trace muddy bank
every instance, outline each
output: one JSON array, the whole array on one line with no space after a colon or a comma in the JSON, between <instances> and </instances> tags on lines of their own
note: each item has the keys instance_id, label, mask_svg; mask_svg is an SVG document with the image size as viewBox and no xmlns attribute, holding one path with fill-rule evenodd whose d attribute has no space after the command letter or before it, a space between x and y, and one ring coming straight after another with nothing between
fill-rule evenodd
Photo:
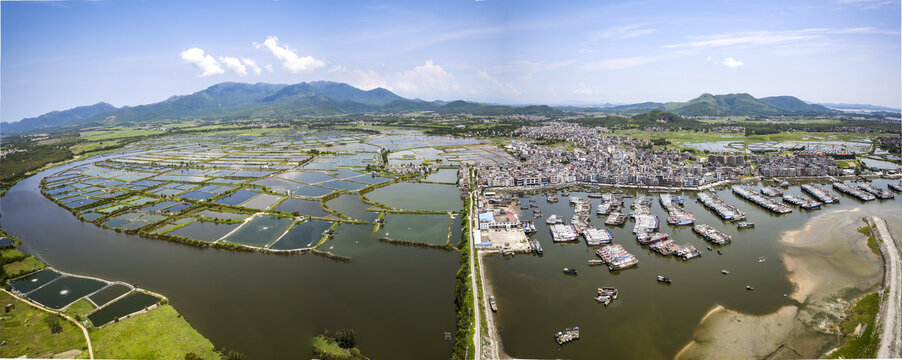
<instances>
[{"instance_id":1,"label":"muddy bank","mask_svg":"<svg viewBox=\"0 0 902 360\"><path fill-rule=\"evenodd\" d=\"M785 295L797 301L796 305L785 306L773 313L757 316L744 314L716 305L700 322L690 342L676 355L678 359L787 357L814 358L820 356L839 339L838 325L847 309L859 296L879 286L883 274L882 260L867 247L867 238L856 231L865 224L861 217L880 212L881 208L857 209L850 210L834 210L813 218L801 229L781 234L780 243L786 247L781 260L786 268L788 280L794 284L794 292Z\"/></svg>"}]
</instances>

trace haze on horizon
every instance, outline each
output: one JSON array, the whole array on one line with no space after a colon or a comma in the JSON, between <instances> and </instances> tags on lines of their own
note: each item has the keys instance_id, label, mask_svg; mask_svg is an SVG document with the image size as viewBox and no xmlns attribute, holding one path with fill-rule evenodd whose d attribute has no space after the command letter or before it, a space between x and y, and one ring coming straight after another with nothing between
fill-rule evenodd
<instances>
[{"instance_id":1,"label":"haze on horizon","mask_svg":"<svg viewBox=\"0 0 902 360\"><path fill-rule=\"evenodd\" d=\"M383 87L405 97L518 104L586 104L685 101L707 92L715 94L746 92L756 96L792 95L811 102L862 103L899 108L902 104L900 37L900 2L883 0L674 2L586 1L563 5L553 2L482 0L438 3L409 1L346 4L281 2L225 3L209 1L168 3L111 1L0 2L0 121L7 122L102 101L118 106L145 104L196 91L224 81L284 83L323 80L345 82L363 89Z\"/></svg>"}]
</instances>

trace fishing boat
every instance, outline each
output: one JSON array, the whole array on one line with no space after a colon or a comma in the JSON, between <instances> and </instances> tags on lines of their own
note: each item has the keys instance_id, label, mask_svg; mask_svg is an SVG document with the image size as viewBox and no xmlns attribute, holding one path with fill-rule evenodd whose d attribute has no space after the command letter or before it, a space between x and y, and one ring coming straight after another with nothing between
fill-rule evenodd
<instances>
[{"instance_id":1,"label":"fishing boat","mask_svg":"<svg viewBox=\"0 0 902 360\"><path fill-rule=\"evenodd\" d=\"M599 265L603 265L606 263L602 260L596 259L591 259L589 260L588 261L588 265L593 266Z\"/></svg>"},{"instance_id":2,"label":"fishing boat","mask_svg":"<svg viewBox=\"0 0 902 360\"><path fill-rule=\"evenodd\" d=\"M727 274L731 273L727 270L723 269L722 271L721 269L721 273L725 275L729 275Z\"/></svg>"},{"instance_id":3,"label":"fishing boat","mask_svg":"<svg viewBox=\"0 0 902 360\"><path fill-rule=\"evenodd\" d=\"M560 331L554 334L554 338L556 342L560 345L573 341L578 340L580 335L580 331L579 327L573 327L572 329L568 328L563 331Z\"/></svg>"},{"instance_id":4,"label":"fishing boat","mask_svg":"<svg viewBox=\"0 0 902 360\"><path fill-rule=\"evenodd\" d=\"M754 287L750 286L747 285L746 288L746 290L754 290Z\"/></svg>"},{"instance_id":5,"label":"fishing boat","mask_svg":"<svg viewBox=\"0 0 902 360\"><path fill-rule=\"evenodd\" d=\"M534 253L538 255L542 255L543 254L543 250L540 244L539 240L535 239L529 242L532 248Z\"/></svg>"},{"instance_id":6,"label":"fishing boat","mask_svg":"<svg viewBox=\"0 0 902 360\"><path fill-rule=\"evenodd\" d=\"M740 222L739 224L738 222L737 228L740 229L753 228L755 227L755 223L751 222Z\"/></svg>"},{"instance_id":7,"label":"fishing boat","mask_svg":"<svg viewBox=\"0 0 902 360\"><path fill-rule=\"evenodd\" d=\"M494 296L489 296L489 302L492 312L497 312L497 305Z\"/></svg>"},{"instance_id":8,"label":"fishing boat","mask_svg":"<svg viewBox=\"0 0 902 360\"><path fill-rule=\"evenodd\" d=\"M574 268L565 268L567 267L563 268L563 272L564 274L575 275L577 274L577 270Z\"/></svg>"},{"instance_id":9,"label":"fishing boat","mask_svg":"<svg viewBox=\"0 0 902 360\"><path fill-rule=\"evenodd\" d=\"M669 284L672 282L670 278L660 275L657 276L657 281L663 283Z\"/></svg>"},{"instance_id":10,"label":"fishing boat","mask_svg":"<svg viewBox=\"0 0 902 360\"><path fill-rule=\"evenodd\" d=\"M555 195L550 196L546 197L546 201L550 203L555 203L559 201L559 197Z\"/></svg>"},{"instance_id":11,"label":"fishing boat","mask_svg":"<svg viewBox=\"0 0 902 360\"><path fill-rule=\"evenodd\" d=\"M546 220L546 224L550 225L557 224L561 224L565 221L564 220L563 218L555 214L550 215Z\"/></svg>"}]
</instances>

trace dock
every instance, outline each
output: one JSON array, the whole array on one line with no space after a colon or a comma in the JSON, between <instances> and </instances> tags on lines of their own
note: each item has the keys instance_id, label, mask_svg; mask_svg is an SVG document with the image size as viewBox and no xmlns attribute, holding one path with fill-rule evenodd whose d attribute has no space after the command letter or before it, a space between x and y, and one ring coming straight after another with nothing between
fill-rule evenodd
<instances>
[{"instance_id":1,"label":"dock","mask_svg":"<svg viewBox=\"0 0 902 360\"><path fill-rule=\"evenodd\" d=\"M694 215L684 209L681 205L683 204L683 200L682 196L675 196L668 193L659 195L661 205L668 211L668 216L667 220L668 224L678 226L692 225L694 223L695 219Z\"/></svg>"},{"instance_id":2,"label":"dock","mask_svg":"<svg viewBox=\"0 0 902 360\"><path fill-rule=\"evenodd\" d=\"M890 191L886 189L875 188L872 184L866 183L864 184L859 184L858 187L859 189L867 192L881 199L892 199L895 195Z\"/></svg>"}]
</instances>

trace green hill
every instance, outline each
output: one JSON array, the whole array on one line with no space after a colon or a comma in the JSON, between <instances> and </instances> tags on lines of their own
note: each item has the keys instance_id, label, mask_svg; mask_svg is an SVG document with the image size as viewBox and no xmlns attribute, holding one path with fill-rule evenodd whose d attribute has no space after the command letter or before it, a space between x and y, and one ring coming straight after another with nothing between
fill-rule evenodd
<instances>
[{"instance_id":1,"label":"green hill","mask_svg":"<svg viewBox=\"0 0 902 360\"><path fill-rule=\"evenodd\" d=\"M649 102L618 106L609 108L609 111L628 114L642 113L654 110L662 110L685 116L727 116L750 115L788 115L811 114L828 114L834 112L826 107L814 104L808 104L792 96L780 96L757 99L746 93L715 95L706 93L694 99L684 102L659 103Z\"/></svg>"}]
</instances>

